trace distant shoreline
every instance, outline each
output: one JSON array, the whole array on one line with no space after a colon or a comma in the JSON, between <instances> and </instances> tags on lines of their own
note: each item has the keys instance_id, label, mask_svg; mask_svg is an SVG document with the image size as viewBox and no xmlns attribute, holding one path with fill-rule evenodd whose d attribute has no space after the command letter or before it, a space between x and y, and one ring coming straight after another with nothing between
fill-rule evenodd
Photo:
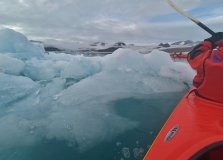
<instances>
[{"instance_id":1,"label":"distant shoreline","mask_svg":"<svg viewBox=\"0 0 223 160\"><path fill-rule=\"evenodd\" d=\"M191 47L179 48L181 47L177 48L171 48L161 49L159 50L164 51L168 53L181 52L189 52L196 46L189 46Z\"/></svg>"}]
</instances>

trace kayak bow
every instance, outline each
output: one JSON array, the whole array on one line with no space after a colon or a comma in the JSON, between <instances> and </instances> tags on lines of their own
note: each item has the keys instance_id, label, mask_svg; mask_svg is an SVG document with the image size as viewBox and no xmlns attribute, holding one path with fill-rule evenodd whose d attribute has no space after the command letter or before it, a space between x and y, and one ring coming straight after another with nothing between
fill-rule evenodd
<instances>
[{"instance_id":1,"label":"kayak bow","mask_svg":"<svg viewBox=\"0 0 223 160\"><path fill-rule=\"evenodd\" d=\"M155 140L143 160L205 160L205 158L211 160L215 160L222 159L223 155L223 104L218 103L202 99L196 96L192 92L187 98L189 91L182 99L181 101L172 113Z\"/></svg>"}]
</instances>

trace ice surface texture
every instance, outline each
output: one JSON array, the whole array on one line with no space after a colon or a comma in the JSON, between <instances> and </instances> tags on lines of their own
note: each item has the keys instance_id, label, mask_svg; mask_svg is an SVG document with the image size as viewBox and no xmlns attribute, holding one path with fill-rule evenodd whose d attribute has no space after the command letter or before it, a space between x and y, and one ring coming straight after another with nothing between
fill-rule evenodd
<instances>
[{"instance_id":1,"label":"ice surface texture","mask_svg":"<svg viewBox=\"0 0 223 160\"><path fill-rule=\"evenodd\" d=\"M103 141L108 141L128 130L132 129L138 125L137 122L121 117L112 111L110 102L119 99L131 97L139 98L148 97L153 93L166 92L175 92L185 90L184 82L191 82L195 73L187 63L174 63L166 52L155 50L151 54L143 55L128 49L118 49L113 54L102 57L84 57L83 55L75 56L62 53L60 54L53 53L45 54L42 45L35 45L28 41L26 37L22 34L9 29L2 29L0 32L0 116L0 148L2 149L17 146L25 146L34 145L42 138L51 139L66 140L69 146L76 147L81 153Z\"/></svg>"},{"instance_id":2,"label":"ice surface texture","mask_svg":"<svg viewBox=\"0 0 223 160\"><path fill-rule=\"evenodd\" d=\"M22 35L22 34L10 29L4 29L0 30L0 53L11 53L12 56L17 58L20 59L27 59L32 58L34 57L39 58L43 57L43 48L39 45L35 45L28 40L26 36Z\"/></svg>"}]
</instances>

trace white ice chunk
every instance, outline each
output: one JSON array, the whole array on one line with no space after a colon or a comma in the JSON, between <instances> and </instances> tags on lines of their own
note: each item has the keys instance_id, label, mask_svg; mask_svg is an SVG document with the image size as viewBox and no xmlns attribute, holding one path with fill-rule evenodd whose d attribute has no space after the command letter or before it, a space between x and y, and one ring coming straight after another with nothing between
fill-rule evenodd
<instances>
[{"instance_id":1,"label":"white ice chunk","mask_svg":"<svg viewBox=\"0 0 223 160\"><path fill-rule=\"evenodd\" d=\"M7 74L15 75L19 75L21 71L23 71L25 65L23 61L19 60L20 59L13 58L5 54L0 54L0 72L3 72Z\"/></svg>"},{"instance_id":2,"label":"white ice chunk","mask_svg":"<svg viewBox=\"0 0 223 160\"><path fill-rule=\"evenodd\" d=\"M129 71L137 71L139 70L146 65L145 62L145 60L142 55L141 55L137 52L134 51L130 49L121 49L121 48L117 50L110 55L106 55L102 60L103 70L116 70Z\"/></svg>"},{"instance_id":3,"label":"white ice chunk","mask_svg":"<svg viewBox=\"0 0 223 160\"><path fill-rule=\"evenodd\" d=\"M45 49L43 44L38 42L34 43L36 42L32 42L32 44L33 44L39 48L44 54L45 50Z\"/></svg>"},{"instance_id":4,"label":"white ice chunk","mask_svg":"<svg viewBox=\"0 0 223 160\"><path fill-rule=\"evenodd\" d=\"M59 77L60 73L60 69L54 65L56 65L56 63L50 60L44 60L32 59L27 61L26 60L26 65L24 71L23 70L24 75L30 78L35 81L46 80L50 80L56 77Z\"/></svg>"},{"instance_id":5,"label":"white ice chunk","mask_svg":"<svg viewBox=\"0 0 223 160\"><path fill-rule=\"evenodd\" d=\"M1 29L0 32L0 53L10 53L15 57L21 59L29 59L34 57L38 58L42 58L44 54L43 50L39 47L31 43L27 38L27 37L22 34L11 29Z\"/></svg>"},{"instance_id":6,"label":"white ice chunk","mask_svg":"<svg viewBox=\"0 0 223 160\"><path fill-rule=\"evenodd\" d=\"M180 81L187 83L193 82L192 81L193 77L197 74L196 73L191 67L188 63L175 62L171 65L164 65L161 67L160 74L161 76L168 77L175 80Z\"/></svg>"},{"instance_id":7,"label":"white ice chunk","mask_svg":"<svg viewBox=\"0 0 223 160\"><path fill-rule=\"evenodd\" d=\"M3 73L0 73L0 107L2 107L10 103L25 97L28 96L35 91L38 85L30 79L26 77L16 76L11 75L7 75Z\"/></svg>"},{"instance_id":8,"label":"white ice chunk","mask_svg":"<svg viewBox=\"0 0 223 160\"><path fill-rule=\"evenodd\" d=\"M157 50L153 50L150 54L145 55L146 63L148 64L151 71L154 71L155 75L156 74L161 70L162 66L169 66L173 64L173 62L168 53L161 51Z\"/></svg>"},{"instance_id":9,"label":"white ice chunk","mask_svg":"<svg viewBox=\"0 0 223 160\"><path fill-rule=\"evenodd\" d=\"M74 58L67 64L61 72L61 77L64 78L73 78L77 80L80 80L92 75L99 72L101 68L100 69L100 65L97 61L93 61L93 59L91 59L91 60L85 57L78 57L76 58L74 60Z\"/></svg>"}]
</instances>

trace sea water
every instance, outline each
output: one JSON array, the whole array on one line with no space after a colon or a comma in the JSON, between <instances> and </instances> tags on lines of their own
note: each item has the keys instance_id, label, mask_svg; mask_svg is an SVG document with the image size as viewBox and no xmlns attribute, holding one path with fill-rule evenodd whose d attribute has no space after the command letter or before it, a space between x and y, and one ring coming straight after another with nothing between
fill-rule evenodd
<instances>
[{"instance_id":1,"label":"sea water","mask_svg":"<svg viewBox=\"0 0 223 160\"><path fill-rule=\"evenodd\" d=\"M83 55L70 55L62 53L58 54L54 53L46 54L43 48L40 44L33 44L22 34L9 29L0 30L0 43L1 41L0 51L0 159L5 160L40 160L60 160L64 159L69 160L86 160L90 159L99 160L106 160L115 159L119 160L128 159L142 159L148 149L165 121L185 93L188 89L187 83L191 82L195 73L187 63L173 62L167 53L161 51L155 50L150 54L144 55L129 49L118 49L112 54L101 57L86 57Z\"/></svg>"}]
</instances>

